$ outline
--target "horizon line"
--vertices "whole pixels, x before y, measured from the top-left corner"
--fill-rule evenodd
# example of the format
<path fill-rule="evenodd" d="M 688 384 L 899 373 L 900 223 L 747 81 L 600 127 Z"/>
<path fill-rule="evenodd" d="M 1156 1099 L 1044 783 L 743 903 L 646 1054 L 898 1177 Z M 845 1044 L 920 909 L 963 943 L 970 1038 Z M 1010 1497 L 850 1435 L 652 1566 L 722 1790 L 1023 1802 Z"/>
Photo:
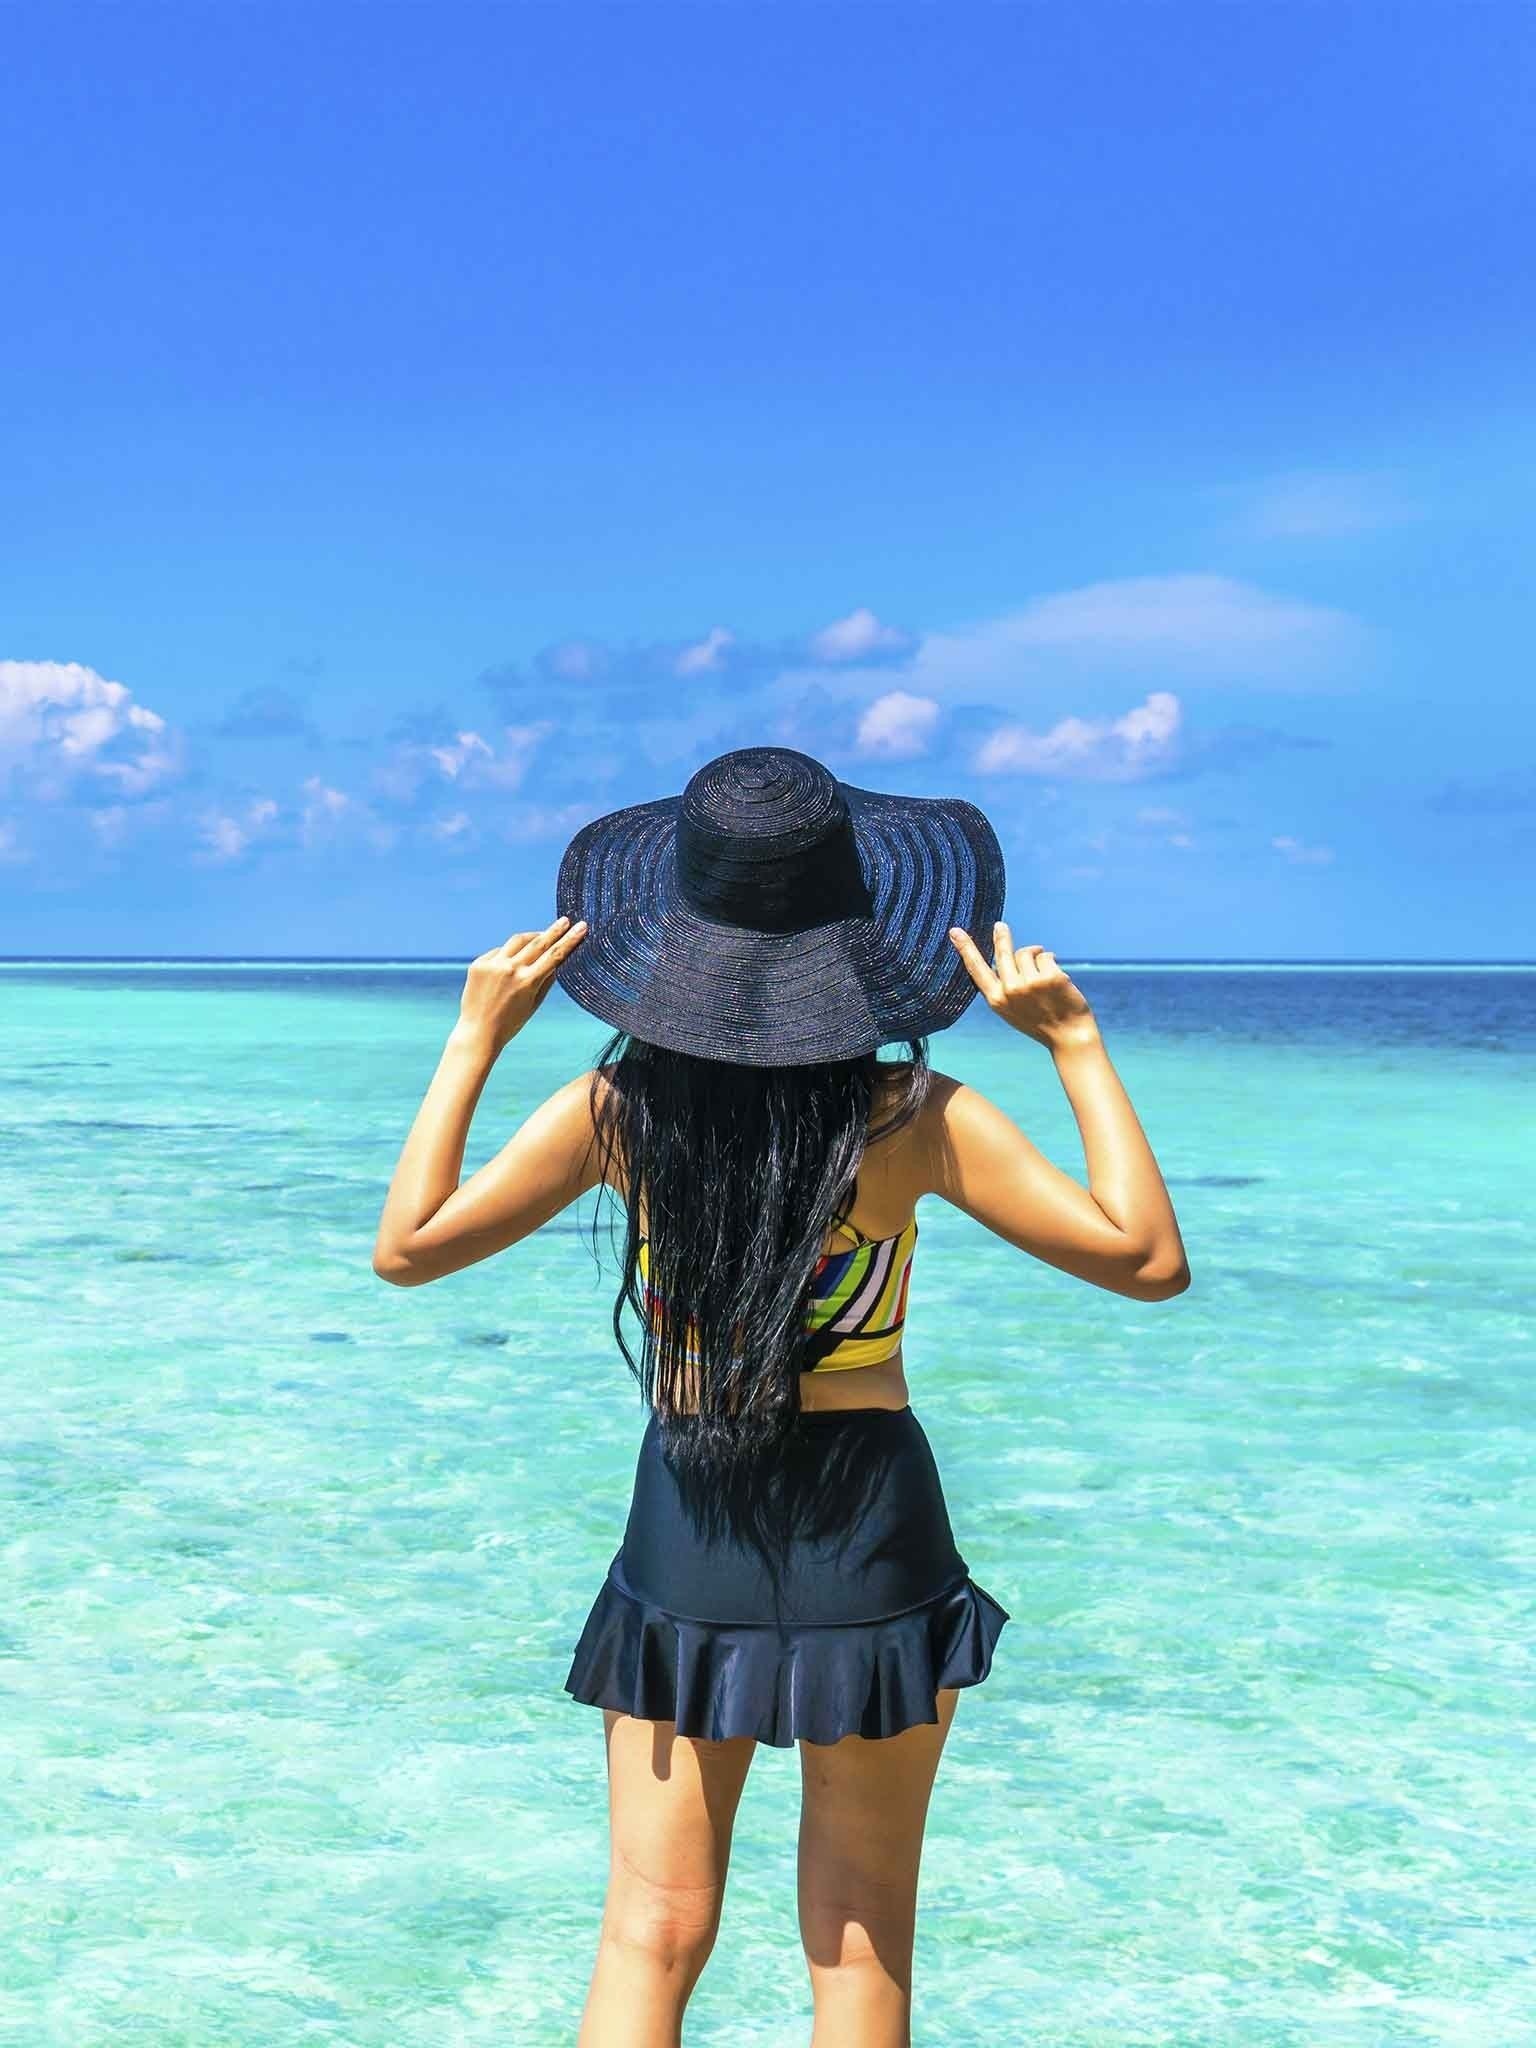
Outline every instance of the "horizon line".
<path fill-rule="evenodd" d="M 0 954 L 0 966 L 93 964 L 110 965 L 375 965 L 468 967 L 469 957 L 457 954 L 433 955 L 264 954 L 244 951 L 220 954 L 183 954 L 160 952 L 149 954 Z M 1536 959 L 1486 956 L 1233 956 L 1126 956 L 1101 954 L 1076 956 L 1077 966 L 1136 966 L 1475 966 L 1536 967 Z M 1058 960 L 1075 957 L 1057 954 Z"/>

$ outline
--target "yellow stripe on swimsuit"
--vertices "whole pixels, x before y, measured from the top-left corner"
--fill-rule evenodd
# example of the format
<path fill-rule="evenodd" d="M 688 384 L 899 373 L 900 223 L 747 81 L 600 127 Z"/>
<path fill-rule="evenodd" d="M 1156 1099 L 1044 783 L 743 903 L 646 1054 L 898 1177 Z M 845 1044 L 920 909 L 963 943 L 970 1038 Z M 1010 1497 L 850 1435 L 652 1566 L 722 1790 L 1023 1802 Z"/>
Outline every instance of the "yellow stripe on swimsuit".
<path fill-rule="evenodd" d="M 888 1238 L 870 1239 L 841 1218 L 833 1227 L 852 1233 L 856 1243 L 824 1253 L 812 1273 L 806 1327 L 826 1347 L 812 1371 L 837 1370 L 876 1364 L 892 1356 L 901 1345 L 917 1226 L 915 1216 L 902 1231 Z M 648 1243 L 642 1237 L 639 1248 L 639 1270 L 648 1314 L 656 1319 L 665 1305 L 648 1283 Z"/>

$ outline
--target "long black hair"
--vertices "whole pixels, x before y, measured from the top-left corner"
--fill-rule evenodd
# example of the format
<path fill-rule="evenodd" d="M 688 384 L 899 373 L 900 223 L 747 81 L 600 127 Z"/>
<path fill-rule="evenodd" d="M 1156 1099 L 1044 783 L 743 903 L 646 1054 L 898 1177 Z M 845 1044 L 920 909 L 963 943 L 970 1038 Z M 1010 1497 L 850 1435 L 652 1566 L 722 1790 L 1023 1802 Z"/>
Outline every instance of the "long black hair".
<path fill-rule="evenodd" d="M 666 1050 L 619 1030 L 607 1041 L 594 1067 L 591 1100 L 602 1180 L 625 1191 L 626 1228 L 612 1322 L 619 1348 L 657 1420 L 663 1453 L 701 1501 L 720 1507 L 749 1490 L 753 1472 L 773 1463 L 800 1411 L 800 1378 L 833 1339 L 804 1329 L 809 1283 L 834 1218 L 850 1206 L 865 1147 L 911 1122 L 926 1098 L 930 1073 L 925 1039 L 907 1040 L 907 1062 L 884 1062 L 877 1053 L 834 1062 L 776 1067 L 745 1065 Z M 623 1328 L 626 1309 L 639 1316 L 642 1334 L 638 1358 Z M 647 1241 L 647 1274 L 642 1281 L 638 1260 L 642 1233 Z M 888 1084 L 879 1124 L 872 1124 L 882 1081 Z M 647 1286 L 661 1308 L 647 1314 Z"/>

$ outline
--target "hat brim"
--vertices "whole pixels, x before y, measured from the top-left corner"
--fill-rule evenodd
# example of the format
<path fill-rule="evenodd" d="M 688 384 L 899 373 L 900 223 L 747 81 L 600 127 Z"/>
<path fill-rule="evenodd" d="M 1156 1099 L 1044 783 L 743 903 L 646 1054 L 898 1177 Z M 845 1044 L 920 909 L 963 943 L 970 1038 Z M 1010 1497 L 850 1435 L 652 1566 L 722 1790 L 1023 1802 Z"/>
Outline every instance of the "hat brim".
<path fill-rule="evenodd" d="M 571 999 L 612 1027 L 667 1049 L 741 1064 L 808 1064 L 856 1057 L 889 1042 L 925 1036 L 955 1022 L 979 993 L 947 932 L 959 925 L 990 958 L 993 925 L 1003 908 L 1005 873 L 1000 843 L 983 812 L 963 799 L 908 797 L 842 785 L 874 913 L 789 932 L 749 931 L 701 917 L 676 890 L 673 846 L 681 796 L 630 806 L 594 819 L 574 836 L 561 861 L 556 886 L 556 914 L 587 921 L 587 934 L 556 972 Z"/>

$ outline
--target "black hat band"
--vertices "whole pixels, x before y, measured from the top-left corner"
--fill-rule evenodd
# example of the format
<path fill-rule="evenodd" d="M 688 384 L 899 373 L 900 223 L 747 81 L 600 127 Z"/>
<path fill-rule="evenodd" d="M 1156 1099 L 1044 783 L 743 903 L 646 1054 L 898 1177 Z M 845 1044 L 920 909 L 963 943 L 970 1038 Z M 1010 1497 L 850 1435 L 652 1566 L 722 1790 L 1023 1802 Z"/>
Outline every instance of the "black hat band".
<path fill-rule="evenodd" d="M 863 872 L 853 827 L 845 808 L 811 844 L 795 847 L 769 846 L 746 835 L 726 837 L 702 828 L 682 812 L 676 821 L 675 870 L 679 894 L 698 915 L 724 925 L 765 932 L 793 932 L 848 918 L 872 918 L 875 906 Z"/>

